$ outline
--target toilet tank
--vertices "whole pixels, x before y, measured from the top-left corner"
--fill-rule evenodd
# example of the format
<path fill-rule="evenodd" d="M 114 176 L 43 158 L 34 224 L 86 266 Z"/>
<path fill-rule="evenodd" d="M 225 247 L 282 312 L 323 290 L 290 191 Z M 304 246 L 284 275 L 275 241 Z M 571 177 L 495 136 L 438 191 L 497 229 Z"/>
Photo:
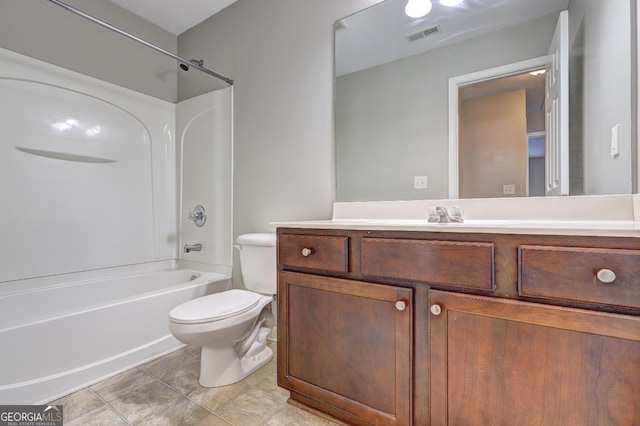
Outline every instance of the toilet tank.
<path fill-rule="evenodd" d="M 277 291 L 276 244 L 276 235 L 271 233 L 254 233 L 241 235 L 237 238 L 237 242 L 240 255 L 240 263 L 243 280 L 245 286 L 248 290 L 268 295 L 275 295 Z"/>

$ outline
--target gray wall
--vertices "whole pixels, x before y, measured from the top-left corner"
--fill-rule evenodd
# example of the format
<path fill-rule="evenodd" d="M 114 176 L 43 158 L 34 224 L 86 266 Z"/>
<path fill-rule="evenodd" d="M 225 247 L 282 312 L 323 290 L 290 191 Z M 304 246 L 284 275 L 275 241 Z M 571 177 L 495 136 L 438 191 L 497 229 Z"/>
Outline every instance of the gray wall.
<path fill-rule="evenodd" d="M 168 101 L 175 102 L 177 98 L 177 68 L 176 61 L 67 11 L 45 0 L 0 0 L 0 46 L 13 51 Z M 108 1 L 102 0 L 67 0 L 68 4 L 172 52 L 177 52 L 177 37 Z"/>
<path fill-rule="evenodd" d="M 333 21 L 378 2 L 374 0 L 240 0 L 221 12 L 179 36 L 178 45 L 181 56 L 201 56 L 215 71 L 234 79 L 234 235 L 250 232 L 273 231 L 268 222 L 286 220 L 321 219 L 330 217 L 335 194 L 333 106 Z M 205 83 L 185 75 L 179 79 L 179 98 L 184 99 L 209 90 L 213 82 Z"/>
<path fill-rule="evenodd" d="M 336 121 L 338 183 L 337 200 L 342 201 L 434 199 L 448 198 L 448 79 L 455 76 L 546 55 L 557 19 L 556 13 L 526 23 L 462 42 L 337 78 Z M 413 175 L 428 175 L 428 188 L 424 190 L 413 190 Z"/>
<path fill-rule="evenodd" d="M 604 1 L 598 0 L 572 0 L 569 6 L 570 56 L 570 169 L 571 193 L 592 195 L 630 193 L 632 189 L 632 146 L 634 137 L 632 115 L 634 101 L 631 69 L 637 54 L 631 55 L 631 19 L 636 17 L 632 12 L 629 0 Z M 611 128 L 617 123 L 621 124 L 621 151 L 618 157 L 610 157 Z"/>

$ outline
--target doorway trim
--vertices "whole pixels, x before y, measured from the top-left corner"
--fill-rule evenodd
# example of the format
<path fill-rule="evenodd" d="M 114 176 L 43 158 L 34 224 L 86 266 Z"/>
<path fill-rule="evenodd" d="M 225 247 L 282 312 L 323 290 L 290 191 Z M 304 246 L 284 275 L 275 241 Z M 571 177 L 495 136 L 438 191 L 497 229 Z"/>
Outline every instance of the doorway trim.
<path fill-rule="evenodd" d="M 451 77 L 449 79 L 449 109 L 448 113 L 449 157 L 449 199 L 457 199 L 459 196 L 459 159 L 458 155 L 459 139 L 459 127 L 458 123 L 459 117 L 459 89 L 466 86 L 473 84 L 518 74 L 546 67 L 547 61 L 547 55 L 491 68 L 467 74 Z"/>

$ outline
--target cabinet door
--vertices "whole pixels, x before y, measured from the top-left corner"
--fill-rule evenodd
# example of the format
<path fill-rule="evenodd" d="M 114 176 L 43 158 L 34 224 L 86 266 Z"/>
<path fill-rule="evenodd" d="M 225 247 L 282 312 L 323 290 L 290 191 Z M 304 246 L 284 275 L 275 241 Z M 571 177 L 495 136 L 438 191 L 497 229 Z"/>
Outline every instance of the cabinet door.
<path fill-rule="evenodd" d="M 431 362 L 430 379 L 431 425 L 640 425 L 640 317 L 627 316 L 436 291 L 429 291 L 430 315 L 430 346 Z"/>
<path fill-rule="evenodd" d="M 413 289 L 281 271 L 279 277 L 279 295 L 278 384 L 292 391 L 292 399 L 328 412 L 351 423 L 389 425 L 411 425 L 412 404 L 413 326 Z"/>

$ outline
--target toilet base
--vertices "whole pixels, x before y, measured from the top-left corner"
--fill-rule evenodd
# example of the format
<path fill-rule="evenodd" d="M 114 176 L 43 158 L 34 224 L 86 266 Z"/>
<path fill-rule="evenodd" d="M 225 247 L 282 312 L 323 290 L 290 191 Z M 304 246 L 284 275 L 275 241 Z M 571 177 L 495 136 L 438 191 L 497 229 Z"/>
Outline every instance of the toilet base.
<path fill-rule="evenodd" d="M 201 356 L 201 368 L 199 382 L 202 387 L 219 387 L 229 385 L 237 382 L 245 378 L 269 362 L 273 357 L 273 351 L 265 343 L 267 331 L 263 339 L 261 338 L 253 344 L 244 357 L 240 358 L 234 345 L 226 347 L 202 347 Z"/>

